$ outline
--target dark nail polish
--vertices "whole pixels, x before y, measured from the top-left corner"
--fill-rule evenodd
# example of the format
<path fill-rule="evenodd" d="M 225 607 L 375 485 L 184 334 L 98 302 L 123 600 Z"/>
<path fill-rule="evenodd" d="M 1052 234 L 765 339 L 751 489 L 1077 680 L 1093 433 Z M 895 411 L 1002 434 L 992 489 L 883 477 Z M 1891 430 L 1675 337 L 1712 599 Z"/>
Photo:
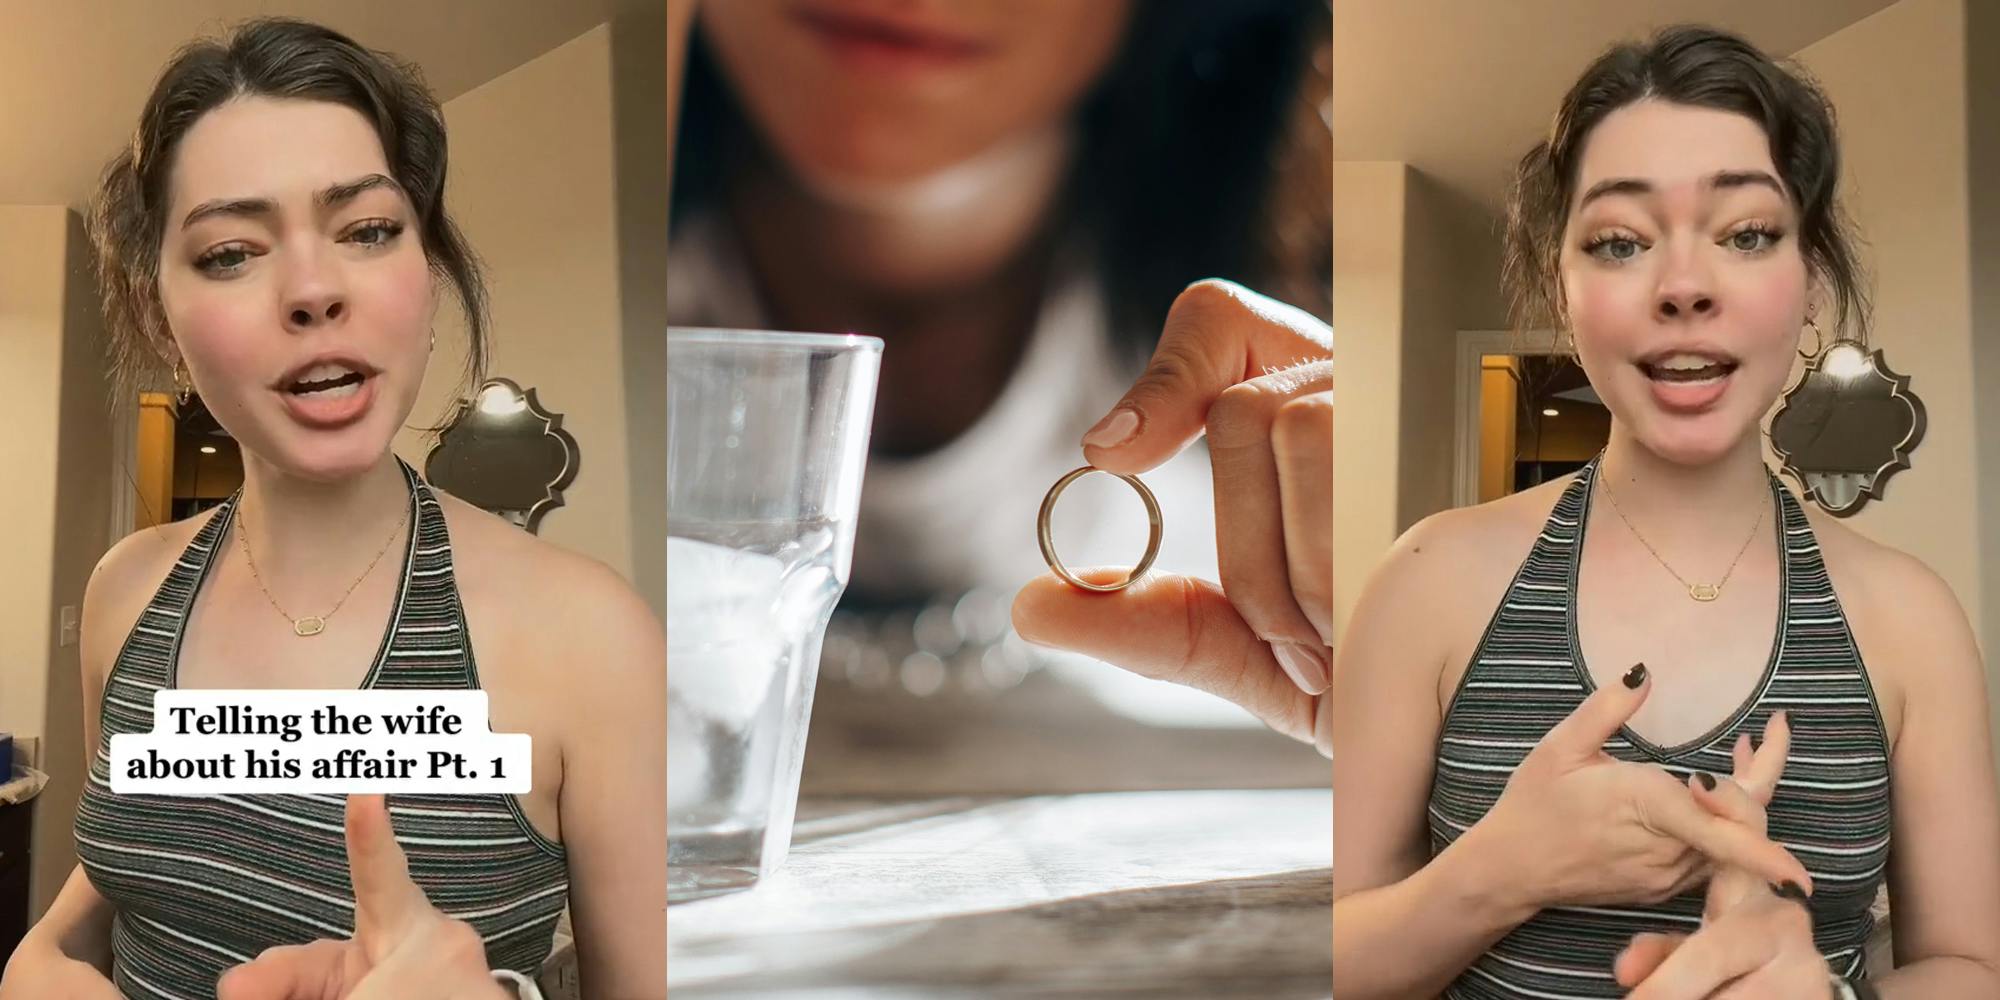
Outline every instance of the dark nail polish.
<path fill-rule="evenodd" d="M 1711 774 L 1705 771 L 1701 771 L 1694 774 L 1697 780 L 1705 790 L 1713 792 L 1716 788 L 1717 784 L 1715 777 Z"/>
<path fill-rule="evenodd" d="M 1770 886 L 1773 892 L 1778 896 L 1803 904 L 1807 901 L 1808 897 L 1804 890 L 1796 883 L 1787 880 Z"/>
<path fill-rule="evenodd" d="M 1637 663 L 1623 676 L 1623 683 L 1630 689 L 1636 689 L 1644 683 L 1647 671 L 1645 664 Z"/>

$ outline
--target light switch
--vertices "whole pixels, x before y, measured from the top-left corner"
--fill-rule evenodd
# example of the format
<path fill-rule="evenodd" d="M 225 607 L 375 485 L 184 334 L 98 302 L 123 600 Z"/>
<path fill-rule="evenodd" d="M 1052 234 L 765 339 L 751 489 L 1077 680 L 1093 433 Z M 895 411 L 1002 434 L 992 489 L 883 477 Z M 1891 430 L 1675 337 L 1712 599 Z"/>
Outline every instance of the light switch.
<path fill-rule="evenodd" d="M 60 632 L 59 645 L 65 647 L 75 645 L 79 640 L 78 632 L 79 612 L 78 606 L 63 606 L 60 610 Z"/>

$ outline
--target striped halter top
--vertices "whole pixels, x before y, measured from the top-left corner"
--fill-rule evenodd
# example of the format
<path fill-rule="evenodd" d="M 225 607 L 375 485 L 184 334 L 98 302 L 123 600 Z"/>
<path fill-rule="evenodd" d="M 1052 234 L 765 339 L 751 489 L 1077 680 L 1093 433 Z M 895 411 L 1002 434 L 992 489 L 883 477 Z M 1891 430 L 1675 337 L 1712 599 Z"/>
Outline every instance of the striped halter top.
<path fill-rule="evenodd" d="M 109 674 L 100 711 L 101 735 L 74 825 L 78 854 L 92 884 L 115 908 L 112 936 L 113 979 L 121 993 L 136 1000 L 212 1000 L 220 974 L 271 946 L 350 936 L 355 919 L 344 837 L 344 797 L 337 795 L 223 795 L 196 797 L 113 795 L 107 779 L 111 736 L 152 730 L 154 691 L 174 686 L 185 621 L 233 520 L 241 491 L 218 507 L 176 562 L 128 637 Z M 535 976 L 550 950 L 554 928 L 567 901 L 568 877 L 563 847 L 536 832 L 510 794 L 460 796 L 398 794 L 387 797 L 391 819 L 414 881 L 443 913 L 470 923 L 484 939 L 489 966 Z M 406 463 L 401 468 L 410 489 L 411 523 L 394 610 L 363 688 L 475 689 L 478 685 L 442 510 L 435 496 Z"/>
<path fill-rule="evenodd" d="M 1814 879 L 1812 908 L 1816 943 L 1835 973 L 1864 976 L 1864 946 L 1875 924 L 1870 911 L 1889 856 L 1891 820 L 1887 740 L 1874 695 L 1805 513 L 1790 492 L 1773 476 L 1782 594 L 1773 651 L 1754 696 L 1711 732 L 1681 747 L 1659 747 L 1624 729 L 1603 746 L 1613 759 L 1656 764 L 1684 782 L 1698 769 L 1726 775 L 1734 771 L 1731 750 L 1739 732 L 1760 736 L 1771 714 L 1788 711 L 1792 753 L 1767 813 L 1769 836 L 1795 854 Z M 1432 855 L 1440 853 L 1494 806 L 1512 773 L 1538 741 L 1595 689 L 1581 654 L 1577 625 L 1579 562 L 1600 456 L 1580 471 L 1560 499 L 1493 617 L 1444 718 L 1428 810 Z M 1453 1000 L 1615 998 L 1625 995 L 1612 976 L 1614 957 L 1641 931 L 1689 933 L 1699 927 L 1705 886 L 1659 904 L 1547 907 L 1509 933 L 1461 974 L 1445 992 Z"/>

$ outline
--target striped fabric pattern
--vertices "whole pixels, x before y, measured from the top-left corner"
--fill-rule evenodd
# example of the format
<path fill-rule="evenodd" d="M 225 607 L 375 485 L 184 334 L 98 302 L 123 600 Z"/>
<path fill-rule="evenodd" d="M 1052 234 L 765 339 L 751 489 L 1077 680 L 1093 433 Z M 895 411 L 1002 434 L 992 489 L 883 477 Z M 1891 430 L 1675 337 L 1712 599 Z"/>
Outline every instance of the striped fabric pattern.
<path fill-rule="evenodd" d="M 233 520 L 240 494 L 225 502 L 187 547 L 136 624 L 108 677 L 101 713 L 102 733 L 75 823 L 79 856 L 95 888 L 115 906 L 112 941 L 115 985 L 128 997 L 149 1000 L 212 1000 L 221 973 L 272 946 L 351 935 L 355 916 L 344 841 L 343 797 L 336 795 L 117 796 L 111 793 L 108 773 L 111 736 L 151 731 L 153 692 L 174 686 L 183 623 Z M 535 976 L 551 947 L 554 927 L 568 900 L 565 850 L 533 829 L 512 795 L 390 795 L 390 816 L 415 881 L 442 912 L 470 923 L 484 937 L 489 965 Z M 406 463 L 414 528 L 405 549 L 396 607 L 363 688 L 462 689 L 479 686 L 457 591 L 445 518 L 436 497 Z"/>
<path fill-rule="evenodd" d="M 1605 753 L 1620 760 L 1654 763 L 1685 782 L 1696 769 L 1726 775 L 1733 770 L 1731 749 L 1739 732 L 1760 736 L 1770 715 L 1787 710 L 1792 733 L 1791 756 L 1768 811 L 1769 835 L 1799 858 L 1814 879 L 1813 911 L 1816 943 L 1836 973 L 1865 976 L 1863 948 L 1874 926 L 1870 907 L 1884 878 L 1890 847 L 1889 751 L 1879 709 L 1807 518 L 1797 500 L 1772 476 L 1783 592 L 1774 649 L 1756 694 L 1711 733 L 1680 747 L 1658 747 L 1626 729 L 1605 744 Z M 1601 454 L 1566 488 L 1488 627 L 1444 719 L 1428 810 L 1433 857 L 1440 853 L 1490 810 L 1528 751 L 1594 689 L 1578 642 L 1576 602 L 1581 547 Z M 1648 931 L 1691 933 L 1700 923 L 1702 888 L 1661 904 L 1548 907 L 1509 933 L 1456 979 L 1445 995 L 1454 1000 L 1613 998 L 1625 995 L 1612 976 L 1613 960 L 1635 934 Z"/>

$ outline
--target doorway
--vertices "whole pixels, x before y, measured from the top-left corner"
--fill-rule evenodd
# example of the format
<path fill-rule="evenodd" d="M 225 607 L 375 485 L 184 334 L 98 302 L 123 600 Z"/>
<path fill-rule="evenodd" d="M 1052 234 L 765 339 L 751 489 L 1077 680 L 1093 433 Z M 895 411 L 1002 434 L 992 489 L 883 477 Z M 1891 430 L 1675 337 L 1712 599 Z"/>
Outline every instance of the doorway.
<path fill-rule="evenodd" d="M 1610 415 L 1573 358 L 1558 350 L 1553 332 L 1519 334 L 1509 331 L 1469 331 L 1460 334 L 1457 354 L 1456 449 L 1458 461 L 1454 479 L 1454 502 L 1458 507 L 1488 502 L 1544 483 L 1579 469 L 1602 450 L 1609 438 Z"/>
<path fill-rule="evenodd" d="M 131 449 L 122 457 L 130 463 L 118 478 L 128 486 L 130 502 L 115 510 L 114 538 L 160 524 L 186 519 L 220 504 L 237 490 L 244 478 L 241 449 L 194 394 L 184 404 L 168 393 L 139 393 L 135 407 L 128 409 Z"/>

